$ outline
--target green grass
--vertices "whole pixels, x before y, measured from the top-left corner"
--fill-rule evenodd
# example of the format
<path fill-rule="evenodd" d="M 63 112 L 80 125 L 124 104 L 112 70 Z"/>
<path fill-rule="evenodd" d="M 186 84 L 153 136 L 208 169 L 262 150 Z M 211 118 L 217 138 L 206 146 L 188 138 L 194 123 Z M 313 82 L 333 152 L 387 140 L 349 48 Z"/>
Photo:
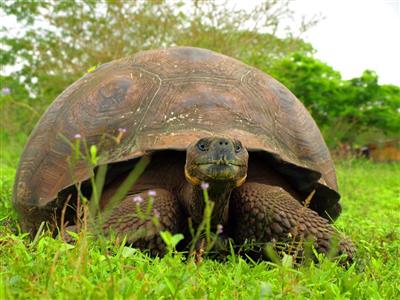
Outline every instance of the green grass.
<path fill-rule="evenodd" d="M 17 159 L 20 153 L 19 149 L 5 152 L 2 148 L 0 167 L 0 270 L 1 276 L 0 299 L 181 299 L 267 299 L 272 298 L 295 299 L 399 299 L 400 265 L 400 186 L 398 182 L 400 175 L 400 165 L 352 161 L 340 162 L 337 168 L 344 210 L 335 226 L 352 238 L 358 248 L 357 262 L 346 270 L 331 261 L 323 259 L 320 264 L 294 268 L 284 265 L 278 266 L 268 262 L 252 263 L 233 254 L 222 263 L 205 258 L 199 265 L 187 260 L 182 254 L 168 255 L 162 259 L 152 259 L 134 249 L 116 244 L 110 241 L 92 240 L 88 237 L 81 238 L 75 246 L 69 245 L 45 235 L 33 241 L 23 234 L 17 234 L 16 217 L 11 205 L 11 193 Z"/>

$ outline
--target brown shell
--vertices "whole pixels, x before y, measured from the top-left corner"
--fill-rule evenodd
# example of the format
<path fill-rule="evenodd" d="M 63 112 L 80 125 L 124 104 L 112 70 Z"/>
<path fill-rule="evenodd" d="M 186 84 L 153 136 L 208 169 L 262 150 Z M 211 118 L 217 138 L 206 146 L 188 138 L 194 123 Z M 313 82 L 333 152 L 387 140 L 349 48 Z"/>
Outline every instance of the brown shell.
<path fill-rule="evenodd" d="M 295 187 L 306 195 L 316 189 L 311 206 L 321 214 L 326 210 L 335 219 L 340 212 L 335 171 L 329 152 L 315 122 L 301 103 L 288 89 L 265 73 L 231 58 L 205 49 L 178 47 L 166 49 L 141 52 L 131 57 L 104 64 L 93 72 L 86 75 L 67 88 L 53 103 L 45 113 L 32 133 L 21 158 L 15 182 L 13 200 L 16 207 L 20 204 L 26 206 L 41 207 L 56 199 L 58 192 L 73 183 L 67 158 L 71 155 L 71 148 L 64 138 L 71 140 L 79 133 L 90 145 L 98 144 L 103 136 L 102 153 L 107 157 L 100 164 L 129 160 L 155 150 L 170 149 L 184 149 L 195 140 L 206 135 L 222 135 L 238 138 L 250 150 L 264 153 L 280 172 L 288 176 Z M 85 162 L 79 162 L 73 173 L 75 181 L 83 181 L 89 177 L 91 170 Z M 118 135 L 118 128 L 125 128 L 126 132 L 118 145 L 109 137 Z"/>

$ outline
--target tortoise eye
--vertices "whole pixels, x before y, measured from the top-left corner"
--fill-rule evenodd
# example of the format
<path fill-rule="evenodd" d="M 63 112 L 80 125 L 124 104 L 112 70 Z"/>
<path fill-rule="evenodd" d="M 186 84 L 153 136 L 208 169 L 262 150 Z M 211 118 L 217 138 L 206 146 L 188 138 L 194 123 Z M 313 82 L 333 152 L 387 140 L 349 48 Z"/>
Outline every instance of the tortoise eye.
<path fill-rule="evenodd" d="M 200 151 L 204 151 L 203 152 L 208 150 L 208 145 L 206 141 L 205 140 L 201 140 L 197 143 L 197 147 Z"/>
<path fill-rule="evenodd" d="M 237 145 L 236 143 L 235 152 L 238 153 L 242 150 L 242 146 L 239 142 Z"/>

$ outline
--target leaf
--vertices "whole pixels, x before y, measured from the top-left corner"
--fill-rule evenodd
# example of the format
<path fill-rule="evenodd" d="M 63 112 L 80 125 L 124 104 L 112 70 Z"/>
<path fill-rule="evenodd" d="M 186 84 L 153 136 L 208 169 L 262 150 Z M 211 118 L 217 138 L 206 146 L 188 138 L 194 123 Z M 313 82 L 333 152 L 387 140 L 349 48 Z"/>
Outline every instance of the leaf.
<path fill-rule="evenodd" d="M 97 149 L 96 145 L 91 145 L 90 150 L 90 156 L 91 156 L 90 158 L 93 165 L 97 165 L 98 158 L 97 155 Z"/>
<path fill-rule="evenodd" d="M 184 235 L 182 234 L 175 234 L 172 236 L 171 243 L 173 248 L 175 248 L 180 241 L 184 239 Z"/>
<path fill-rule="evenodd" d="M 184 235 L 179 233 L 177 234 L 172 235 L 169 231 L 162 231 L 161 230 L 160 235 L 167 247 L 170 251 L 174 251 L 177 245 L 180 241 L 184 239 Z"/>
<path fill-rule="evenodd" d="M 172 245 L 172 236 L 170 232 L 168 231 L 160 231 L 160 235 L 164 242 L 167 246 L 168 247 Z"/>
<path fill-rule="evenodd" d="M 281 261 L 282 262 L 282 266 L 286 268 L 292 268 L 293 266 L 293 257 L 284 253 Z"/>
<path fill-rule="evenodd" d="M 137 250 L 135 248 L 124 246 L 121 252 L 121 256 L 124 257 L 124 258 L 133 256 Z"/>
<path fill-rule="evenodd" d="M 95 69 L 96 71 L 97 66 L 93 66 L 89 68 L 86 73 L 90 73 L 94 71 Z"/>
<path fill-rule="evenodd" d="M 79 238 L 79 234 L 73 231 L 66 230 L 66 231 L 68 234 L 69 235 L 75 240 L 78 240 Z"/>

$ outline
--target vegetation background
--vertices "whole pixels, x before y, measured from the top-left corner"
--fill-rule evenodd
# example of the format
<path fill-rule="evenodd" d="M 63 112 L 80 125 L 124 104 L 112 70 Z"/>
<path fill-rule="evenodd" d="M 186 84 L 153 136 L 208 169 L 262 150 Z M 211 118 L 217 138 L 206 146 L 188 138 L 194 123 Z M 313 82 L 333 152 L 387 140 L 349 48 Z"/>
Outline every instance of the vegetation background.
<path fill-rule="evenodd" d="M 16 30 L 4 23 L 1 28 L 0 117 L 0 212 L 1 298 L 164 298 L 294 298 L 372 298 L 376 299 L 399 298 L 400 267 L 399 232 L 400 191 L 395 178 L 400 178 L 399 165 L 378 165 L 368 162 L 347 161 L 338 164 L 338 173 L 345 208 L 337 226 L 355 240 L 359 250 L 360 261 L 346 270 L 322 258 L 322 264 L 293 269 L 290 265 L 246 262 L 233 255 L 224 263 L 207 260 L 199 266 L 184 262 L 180 255 L 152 260 L 128 248 L 110 244 L 107 254 L 92 240 L 71 248 L 60 241 L 45 237 L 31 242 L 25 235 L 16 235 L 16 217 L 11 206 L 12 185 L 19 156 L 30 132 L 49 104 L 69 85 L 101 64 L 142 50 L 179 45 L 203 47 L 237 58 L 270 74 L 287 86 L 304 104 L 316 120 L 328 144 L 332 149 L 343 144 L 358 146 L 371 142 L 398 137 L 400 125 L 400 86 L 379 84 L 377 74 L 372 70 L 366 70 L 357 78 L 342 80 L 341 73 L 314 57 L 315 49 L 302 39 L 302 34 L 321 20 L 316 18 L 300 22 L 294 35 L 292 28 L 285 28 L 284 21 L 293 17 L 289 0 L 267 0 L 250 10 L 235 9 L 228 1 L 97 1 L 91 0 L 69 1 L 8 1 L 0 2 L 0 12 L 3 18 L 16 21 Z"/>

